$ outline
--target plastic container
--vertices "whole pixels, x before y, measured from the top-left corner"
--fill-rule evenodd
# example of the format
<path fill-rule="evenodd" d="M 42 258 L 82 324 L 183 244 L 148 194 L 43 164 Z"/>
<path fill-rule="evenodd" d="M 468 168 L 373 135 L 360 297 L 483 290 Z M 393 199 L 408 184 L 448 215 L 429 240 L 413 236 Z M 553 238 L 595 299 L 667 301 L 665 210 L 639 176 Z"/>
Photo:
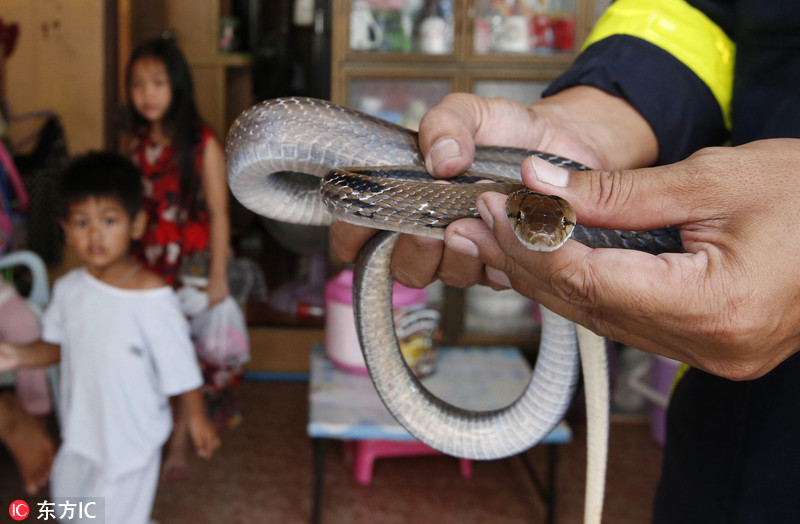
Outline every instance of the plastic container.
<path fill-rule="evenodd" d="M 350 372 L 361 374 L 367 374 L 367 369 L 357 337 L 352 300 L 353 272 L 348 269 L 343 271 L 327 282 L 325 289 L 326 307 L 325 334 L 325 346 L 326 356 L 337 366 Z M 416 289 L 405 287 L 396 282 L 393 286 L 393 305 L 396 315 L 424 309 L 427 295 L 425 289 Z M 438 325 L 438 313 L 436 312 L 436 320 Z"/>

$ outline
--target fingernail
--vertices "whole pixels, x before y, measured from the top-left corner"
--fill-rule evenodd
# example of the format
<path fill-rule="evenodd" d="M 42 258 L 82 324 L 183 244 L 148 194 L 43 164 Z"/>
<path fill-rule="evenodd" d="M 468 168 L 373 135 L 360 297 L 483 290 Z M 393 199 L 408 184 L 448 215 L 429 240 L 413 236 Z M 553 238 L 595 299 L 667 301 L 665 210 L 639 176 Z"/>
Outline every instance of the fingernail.
<path fill-rule="evenodd" d="M 429 173 L 433 173 L 436 167 L 452 158 L 463 156 L 459 145 L 453 138 L 444 138 L 435 143 L 430 152 L 427 160 L 426 161 L 426 168 Z"/>
<path fill-rule="evenodd" d="M 479 258 L 479 251 L 476 245 L 470 240 L 458 234 L 455 234 L 446 241 L 446 246 L 456 252 L 462 254 L 475 258 Z"/>
<path fill-rule="evenodd" d="M 480 215 L 482 219 L 487 225 L 491 229 L 493 229 L 493 216 L 486 205 L 480 198 L 476 203 L 476 208 Z"/>
<path fill-rule="evenodd" d="M 512 288 L 509 278 L 504 272 L 492 267 L 487 267 L 487 277 L 493 282 L 498 285 L 507 288 Z"/>
<path fill-rule="evenodd" d="M 534 155 L 529 157 L 533 171 L 538 181 L 550 185 L 558 187 L 567 187 L 569 179 L 569 171 L 563 168 L 554 165 L 541 158 Z"/>

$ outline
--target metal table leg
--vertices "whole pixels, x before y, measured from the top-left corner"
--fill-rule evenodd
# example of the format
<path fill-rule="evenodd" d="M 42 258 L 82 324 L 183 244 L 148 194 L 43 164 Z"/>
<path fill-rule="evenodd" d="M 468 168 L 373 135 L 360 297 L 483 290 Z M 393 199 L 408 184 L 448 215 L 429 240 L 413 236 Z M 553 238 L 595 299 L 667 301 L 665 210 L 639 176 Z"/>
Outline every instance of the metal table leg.
<path fill-rule="evenodd" d="M 324 480 L 325 453 L 326 443 L 324 438 L 316 437 L 312 438 L 313 460 L 312 499 L 312 504 L 310 520 L 310 524 L 318 524 L 320 520 Z"/>
<path fill-rule="evenodd" d="M 556 495 L 556 480 L 558 456 L 558 447 L 555 445 L 548 445 L 548 463 L 547 472 L 548 478 L 547 482 L 549 486 L 548 490 L 548 499 L 547 503 L 548 509 L 546 524 L 555 524 L 556 518 L 556 504 L 557 500 Z"/>
<path fill-rule="evenodd" d="M 556 481 L 558 454 L 557 445 L 550 444 L 546 446 L 547 452 L 546 481 L 542 482 L 533 467 L 526 453 L 520 454 L 523 465 L 532 481 L 536 489 L 546 506 L 546 524 L 555 524 L 556 518 Z"/>

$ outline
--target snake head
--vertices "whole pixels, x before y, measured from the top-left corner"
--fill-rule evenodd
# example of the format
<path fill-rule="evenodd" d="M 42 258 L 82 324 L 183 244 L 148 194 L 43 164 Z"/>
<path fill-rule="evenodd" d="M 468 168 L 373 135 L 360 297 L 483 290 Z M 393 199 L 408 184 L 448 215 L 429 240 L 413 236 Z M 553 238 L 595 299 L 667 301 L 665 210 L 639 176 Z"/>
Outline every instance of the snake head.
<path fill-rule="evenodd" d="M 576 224 L 576 214 L 568 202 L 556 196 L 537 193 L 526 190 L 519 190 L 509 195 L 506 207 L 506 213 L 510 223 L 517 237 L 523 245 L 534 251 L 549 252 L 559 248 L 569 239 Z"/>

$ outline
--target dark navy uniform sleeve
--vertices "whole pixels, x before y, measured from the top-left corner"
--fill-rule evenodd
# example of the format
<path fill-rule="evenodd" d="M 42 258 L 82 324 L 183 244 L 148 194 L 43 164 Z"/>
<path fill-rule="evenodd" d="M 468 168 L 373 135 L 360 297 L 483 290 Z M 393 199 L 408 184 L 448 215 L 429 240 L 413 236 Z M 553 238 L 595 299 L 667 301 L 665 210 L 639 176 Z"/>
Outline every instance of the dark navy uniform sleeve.
<path fill-rule="evenodd" d="M 682 0 L 615 0 L 595 24 L 583 46 L 582 52 L 572 66 L 544 92 L 548 96 L 573 86 L 584 85 L 592 86 L 628 101 L 650 124 L 658 140 L 659 152 L 657 162 L 661 164 L 675 162 L 706 146 L 720 145 L 727 139 L 732 123 L 731 101 L 733 96 L 734 63 L 736 55 L 736 45 L 730 34 L 729 6 L 707 0 L 699 3 Z"/>
<path fill-rule="evenodd" d="M 658 164 L 665 164 L 681 160 L 700 148 L 722 143 L 727 135 L 721 110 L 709 88 L 693 71 L 666 51 L 644 40 L 628 35 L 614 35 L 593 44 L 582 53 L 570 68 L 548 87 L 542 96 L 549 96 L 567 88 L 579 85 L 589 85 L 625 99 L 645 118 L 655 132 L 659 147 Z"/>

